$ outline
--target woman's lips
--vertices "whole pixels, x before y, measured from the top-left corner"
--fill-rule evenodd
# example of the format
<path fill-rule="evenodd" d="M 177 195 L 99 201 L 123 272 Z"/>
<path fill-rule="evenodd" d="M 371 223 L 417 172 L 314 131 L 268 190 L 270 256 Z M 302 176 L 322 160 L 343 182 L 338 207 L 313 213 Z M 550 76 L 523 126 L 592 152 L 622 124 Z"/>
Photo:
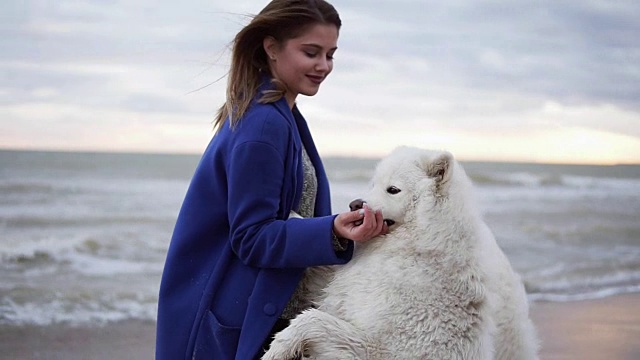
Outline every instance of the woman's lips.
<path fill-rule="evenodd" d="M 307 76 L 312 82 L 316 84 L 320 84 L 324 79 L 324 76 L 308 75 Z"/>

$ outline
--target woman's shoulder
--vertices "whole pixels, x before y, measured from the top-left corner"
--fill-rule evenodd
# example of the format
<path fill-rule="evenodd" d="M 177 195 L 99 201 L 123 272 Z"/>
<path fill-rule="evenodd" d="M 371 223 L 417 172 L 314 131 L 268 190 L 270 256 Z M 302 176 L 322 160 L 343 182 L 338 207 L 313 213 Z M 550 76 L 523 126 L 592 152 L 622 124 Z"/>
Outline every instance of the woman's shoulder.
<path fill-rule="evenodd" d="M 266 104 L 254 103 L 243 116 L 234 132 L 237 132 L 238 140 L 243 142 L 248 141 L 256 141 L 270 143 L 280 143 L 287 142 L 293 131 L 292 122 L 272 103 Z"/>
<path fill-rule="evenodd" d="M 254 122 L 258 121 L 262 121 L 267 123 L 272 122 L 276 125 L 280 124 L 285 125 L 288 123 L 286 116 L 278 109 L 278 105 L 275 103 L 265 103 L 253 102 L 248 108 L 244 115 L 242 120 L 253 119 Z"/>

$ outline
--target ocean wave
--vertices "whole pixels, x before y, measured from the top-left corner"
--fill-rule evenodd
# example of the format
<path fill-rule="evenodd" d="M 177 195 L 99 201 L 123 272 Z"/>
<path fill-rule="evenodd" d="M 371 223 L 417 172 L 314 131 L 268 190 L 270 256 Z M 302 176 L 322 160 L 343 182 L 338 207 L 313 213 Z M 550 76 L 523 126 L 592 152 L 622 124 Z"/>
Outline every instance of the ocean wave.
<path fill-rule="evenodd" d="M 583 176 L 557 173 L 513 172 L 489 172 L 475 170 L 467 173 L 473 183 L 480 188 L 502 188 L 525 189 L 565 189 L 582 191 L 586 193 L 596 194 L 604 194 L 611 193 L 634 196 L 640 193 L 640 178 L 611 178 L 599 176 Z M 362 188 L 367 189 L 373 175 L 373 169 L 343 169 L 339 171 L 328 171 L 328 176 L 332 185 L 337 186 L 344 184 L 357 184 Z"/>
<path fill-rule="evenodd" d="M 45 251 L 35 251 L 30 254 L 19 254 L 11 256 L 5 256 L 4 253 L 2 257 L 3 262 L 8 262 L 6 263 L 14 262 L 18 264 L 41 265 L 53 262 L 51 255 Z"/>
<path fill-rule="evenodd" d="M 490 185 L 513 186 L 537 187 L 550 186 L 558 186 L 567 185 L 564 181 L 564 177 L 560 175 L 543 175 L 528 173 L 515 173 L 501 174 L 471 174 L 470 177 L 475 184 L 480 185 Z"/>
<path fill-rule="evenodd" d="M 4 182 L 0 184 L 0 192 L 6 195 L 15 194 L 21 195 L 25 194 L 42 193 L 52 193 L 55 187 L 50 184 L 46 183 L 15 182 L 14 182 Z"/>
<path fill-rule="evenodd" d="M 117 215 L 96 215 L 90 216 L 86 214 L 82 216 L 67 217 L 51 214 L 41 216 L 34 214 L 32 215 L 9 215 L 0 220 L 0 222 L 4 227 L 15 228 L 25 228 L 29 229 L 47 227 L 62 227 L 66 228 L 85 227 L 102 227 L 115 224 L 123 225 L 140 224 L 154 224 L 158 225 L 162 224 L 173 223 L 175 220 L 174 216 L 168 217 L 158 215 L 152 216 L 145 216 L 125 214 Z"/>
<path fill-rule="evenodd" d="M 584 258 L 575 262 L 569 259 L 536 269 L 530 269 L 521 273 L 528 296 L 532 301 L 575 301 L 599 298 L 627 293 L 640 292 L 640 265 L 636 252 L 631 249 L 614 249 L 606 257 L 602 257 L 602 252 L 594 250 L 590 261 Z"/>
<path fill-rule="evenodd" d="M 93 294 L 77 294 L 70 296 L 59 293 L 50 296 L 30 296 L 26 298 L 4 296 L 0 301 L 0 325 L 29 325 L 44 326 L 56 324 L 63 324 L 75 326 L 90 325 L 103 325 L 113 322 L 128 320 L 154 321 L 157 313 L 157 296 L 148 294 L 136 293 L 101 294 L 97 296 Z M 569 302 L 599 299 L 617 295 L 640 293 L 640 285 L 613 287 L 578 293 L 528 293 L 527 297 L 531 303 L 546 301 L 553 302 Z"/>
<path fill-rule="evenodd" d="M 490 175 L 481 173 L 477 174 L 469 174 L 473 182 L 479 185 L 499 185 L 522 186 L 530 187 L 551 186 L 565 185 L 564 177 L 560 175 L 550 174 L 537 174 L 522 172 L 517 173 L 495 173 Z"/>
<path fill-rule="evenodd" d="M 167 246 L 153 245 L 151 240 L 147 241 L 128 242 L 124 241 L 108 241 L 91 238 L 46 238 L 33 241 L 24 241 L 11 248 L 4 248 L 0 250 L 0 268 L 5 270 L 35 277 L 45 274 L 68 271 L 85 276 L 107 276 L 121 274 L 133 274 L 156 273 L 161 271 L 163 257 Z"/>
<path fill-rule="evenodd" d="M 0 192 L 7 198 L 29 198 L 33 197 L 40 198 L 55 198 L 72 195 L 76 195 L 86 193 L 100 192 L 105 193 L 99 188 L 93 188 L 85 186 L 81 183 L 75 184 L 69 181 L 67 182 L 63 179 L 29 180 L 25 181 L 12 179 L 10 180 L 4 180 L 0 181 Z"/>
<path fill-rule="evenodd" d="M 609 189 L 630 192 L 635 192 L 640 191 L 640 179 L 616 178 L 596 177 L 538 173 L 523 172 L 509 173 L 492 173 L 490 174 L 478 172 L 468 174 L 472 181 L 479 186 L 502 186 L 525 187 L 563 187 L 579 189 Z"/>
<path fill-rule="evenodd" d="M 547 293 L 539 292 L 527 293 L 527 298 L 532 302 L 540 301 L 561 302 L 567 302 L 588 300 L 599 299 L 617 295 L 620 295 L 634 293 L 640 293 L 640 285 L 631 285 L 627 286 L 609 287 L 588 291 L 573 293 Z"/>
<path fill-rule="evenodd" d="M 567 175 L 563 177 L 563 184 L 571 187 L 583 189 L 609 189 L 613 190 L 624 191 L 625 193 L 636 194 L 640 191 L 640 179 L 624 178 L 593 177 L 583 176 L 573 176 Z"/>
<path fill-rule="evenodd" d="M 373 170 L 355 169 L 351 170 L 344 170 L 337 172 L 329 172 L 327 175 L 331 182 L 349 182 L 368 183 L 373 175 Z"/>
<path fill-rule="evenodd" d="M 133 319 L 140 320 L 154 320 L 157 312 L 157 297 L 142 294 L 122 293 L 113 295 L 103 294 L 97 297 L 86 294 L 81 294 L 69 297 L 59 293 L 49 298 L 28 301 L 24 301 L 18 298 L 3 297 L 0 301 L 0 324 L 23 325 L 33 325 L 42 326 L 54 324 L 83 325 L 101 325 L 111 322 Z"/>

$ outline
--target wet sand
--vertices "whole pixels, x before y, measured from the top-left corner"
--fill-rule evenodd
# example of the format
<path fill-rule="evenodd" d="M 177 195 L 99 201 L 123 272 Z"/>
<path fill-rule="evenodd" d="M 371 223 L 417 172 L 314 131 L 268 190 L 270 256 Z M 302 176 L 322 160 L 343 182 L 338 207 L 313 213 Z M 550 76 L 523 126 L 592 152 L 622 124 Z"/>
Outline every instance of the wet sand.
<path fill-rule="evenodd" d="M 545 360 L 584 359 L 598 359 L 635 360 L 640 359 L 640 294 L 632 294 L 587 301 L 562 303 L 550 302 L 536 302 L 531 305 L 531 314 L 541 340 L 540 359 Z M 142 321 L 125 321 L 96 327 L 74 327 L 66 325 L 34 326 L 0 326 L 0 359 L 45 359 L 49 360 L 102 359 L 154 359 L 155 323 Z"/>
<path fill-rule="evenodd" d="M 549 302 L 536 302 L 531 305 L 531 316 L 536 326 L 542 343 L 540 354 L 542 360 L 586 359 L 598 359 L 635 360 L 640 359 L 640 295 L 633 294 L 586 301 L 561 303 Z"/>
<path fill-rule="evenodd" d="M 0 326 L 0 359 L 85 360 L 112 359 L 125 360 L 150 359 L 154 359 L 155 335 L 155 322 L 135 321 L 123 321 L 102 326 L 90 327 L 77 327 L 65 325 L 33 326 Z"/>

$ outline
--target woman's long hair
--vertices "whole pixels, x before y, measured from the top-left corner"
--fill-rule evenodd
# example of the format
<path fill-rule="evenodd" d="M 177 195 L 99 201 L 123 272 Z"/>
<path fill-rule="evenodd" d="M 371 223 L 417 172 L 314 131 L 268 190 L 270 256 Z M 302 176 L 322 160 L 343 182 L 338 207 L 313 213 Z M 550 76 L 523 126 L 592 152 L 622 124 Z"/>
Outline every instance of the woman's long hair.
<path fill-rule="evenodd" d="M 287 40 L 298 37 L 310 26 L 316 24 L 334 24 L 339 31 L 341 25 L 341 21 L 337 12 L 333 6 L 324 0 L 273 0 L 236 35 L 233 42 L 231 64 L 229 72 L 225 103 L 219 109 L 213 124 L 215 129 L 219 130 L 228 117 L 232 129 L 236 127 L 238 123 L 252 102 L 265 75 L 271 76 L 266 52 L 263 47 L 263 40 L 270 35 L 282 46 Z M 258 102 L 265 103 L 275 102 L 284 96 L 286 89 L 282 83 L 273 79 L 275 90 L 264 91 Z"/>

